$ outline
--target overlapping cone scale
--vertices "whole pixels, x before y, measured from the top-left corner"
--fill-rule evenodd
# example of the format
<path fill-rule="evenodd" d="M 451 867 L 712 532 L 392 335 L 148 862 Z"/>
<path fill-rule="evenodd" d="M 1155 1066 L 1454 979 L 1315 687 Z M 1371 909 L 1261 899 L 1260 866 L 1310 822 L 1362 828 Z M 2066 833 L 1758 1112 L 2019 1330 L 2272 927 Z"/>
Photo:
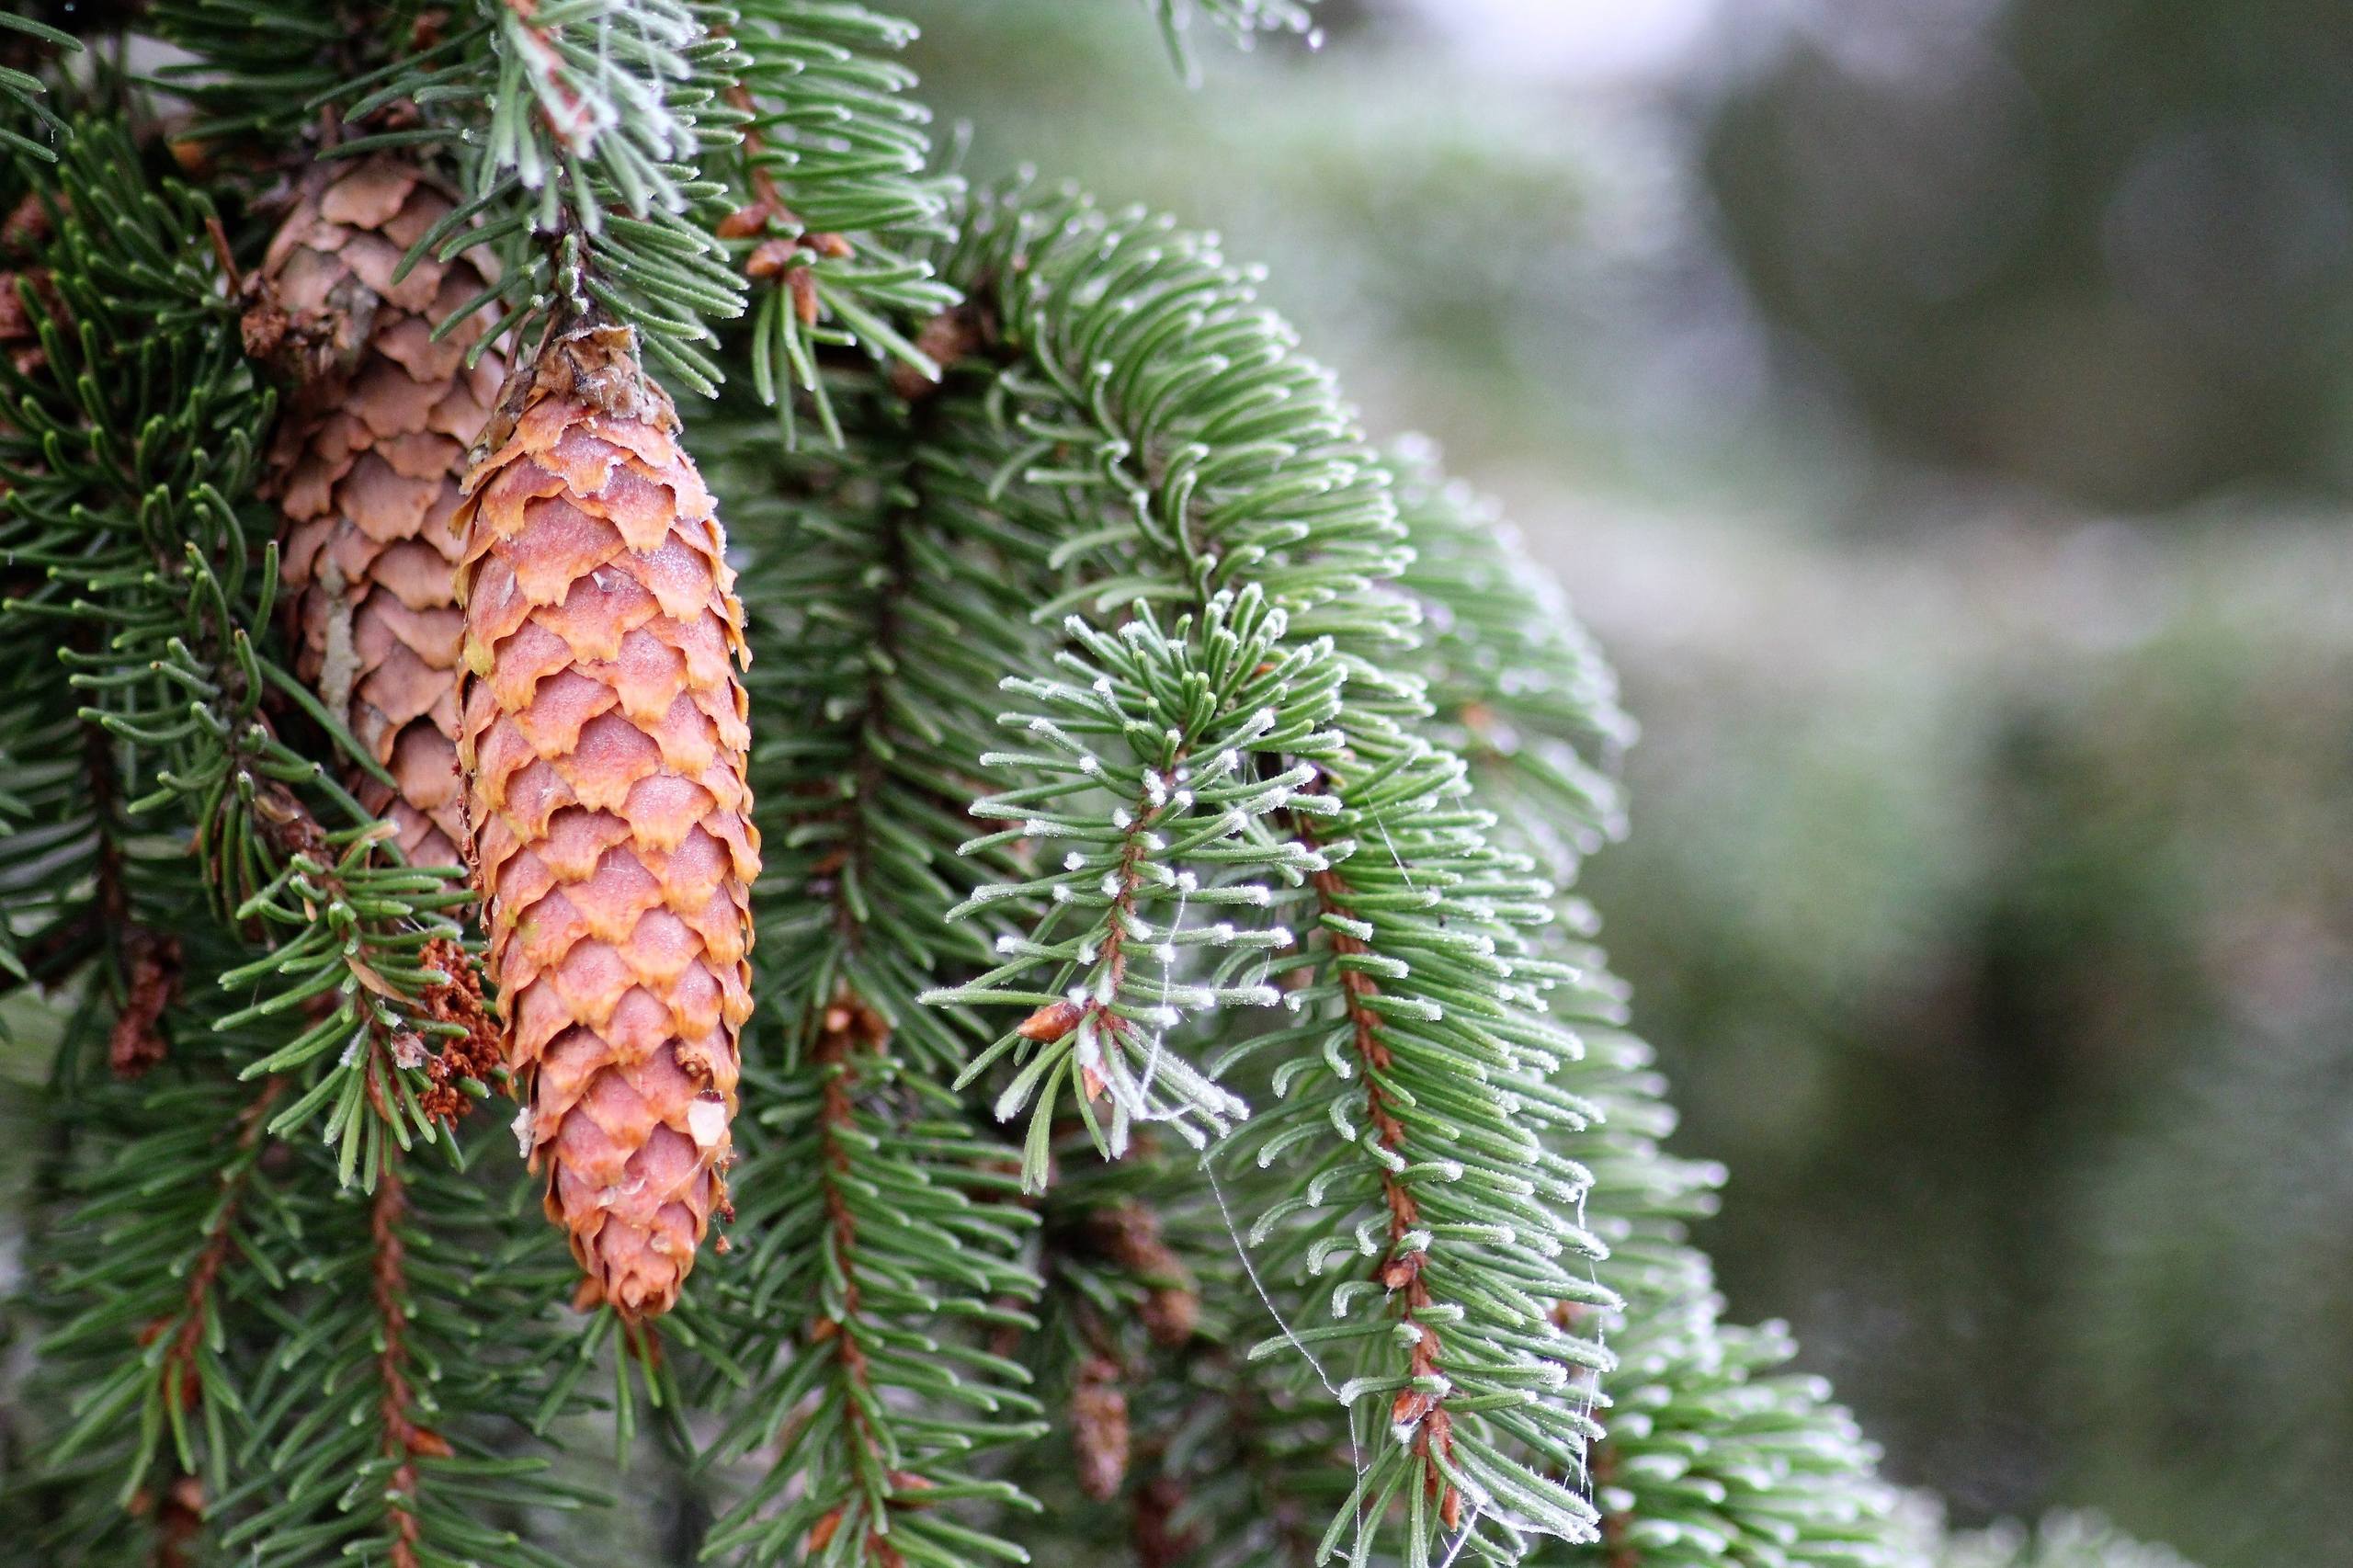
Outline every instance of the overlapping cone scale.
<path fill-rule="evenodd" d="M 412 865 L 458 865 L 463 828 L 462 790 L 457 768 L 457 682 L 463 626 L 452 579 L 461 540 L 453 525 L 465 452 L 481 432 L 507 369 L 494 350 L 469 369 L 465 356 L 492 324 L 478 313 L 435 343 L 431 334 L 497 275 L 488 253 L 472 249 L 445 262 L 427 257 L 395 281 L 403 255 L 454 206 L 450 197 L 413 163 L 379 156 L 339 165 L 302 196 L 271 241 L 244 323 L 248 348 L 288 371 L 294 390 L 274 445 L 272 489 L 287 519 L 281 566 L 297 643 L 297 669 L 398 784 L 355 778 L 362 802 L 389 818 Z"/>
<path fill-rule="evenodd" d="M 467 781 L 471 863 L 484 901 L 509 1064 L 529 1089 L 521 1141 L 548 1174 L 547 1210 L 566 1229 L 596 1297 L 640 1318 L 668 1309 L 724 1196 L 738 1072 L 737 1036 L 749 1012 L 749 889 L 760 863 L 745 774 L 748 736 L 741 613 L 711 498 L 682 447 L 669 401 L 642 374 L 627 328 L 585 324 L 557 336 L 509 387 L 464 483 L 458 584 L 465 616 L 460 752 Z"/>

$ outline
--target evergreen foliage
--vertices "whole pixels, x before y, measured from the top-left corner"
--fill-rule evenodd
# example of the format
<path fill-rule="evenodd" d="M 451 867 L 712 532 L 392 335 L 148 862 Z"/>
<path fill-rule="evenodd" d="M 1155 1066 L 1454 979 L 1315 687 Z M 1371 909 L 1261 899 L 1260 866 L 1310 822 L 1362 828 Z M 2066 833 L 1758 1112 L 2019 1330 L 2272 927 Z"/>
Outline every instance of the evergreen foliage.
<path fill-rule="evenodd" d="M 0 968 L 42 988 L 29 1013 L 55 1051 L 22 1333 L 38 1459 L 6 1483 L 37 1525 L 6 1547 L 40 1562 L 619 1562 L 648 1486 L 690 1488 L 682 1560 L 947 1567 L 985 1562 L 1924 1565 L 1868 1445 L 1774 1328 L 1731 1326 L 1686 1225 L 1710 1210 L 1722 1172 L 1662 1149 L 1674 1119 L 1569 882 L 1623 821 L 1610 770 L 1631 733 L 1603 660 L 1490 512 L 1412 449 L 1385 454 L 1213 238 L 1032 181 L 972 194 L 934 168 L 895 21 L 839 0 L 620 0 L 313 10 L 260 0 L 163 0 L 130 25 L 184 51 L 146 83 L 99 74 L 60 120 L 11 75 L 6 193 L 42 216 L 13 282 L 33 349 L 1 366 Z M 281 391 L 244 349 L 237 281 L 267 243 L 275 189 L 313 157 L 390 152 L 432 162 L 465 197 L 404 263 L 487 244 L 501 267 L 482 299 L 520 346 L 592 306 L 630 325 L 668 381 L 730 530 L 752 647 L 753 785 L 765 846 L 731 1237 L 658 1325 L 565 1310 L 569 1272 L 492 1115 L 462 1113 L 507 1084 L 483 1048 L 458 873 L 407 866 L 337 778 L 376 765 L 289 670 L 266 457 Z M 2133 1568 L 2136 1550 L 2066 1526 L 2017 1561 Z M 1304 6 L 1203 3 L 1227 32 L 1307 27 Z M 604 1484 L 578 1485 L 579 1454 L 608 1441 L 645 1459 Z M 176 115 L 181 165 L 144 128 Z"/>

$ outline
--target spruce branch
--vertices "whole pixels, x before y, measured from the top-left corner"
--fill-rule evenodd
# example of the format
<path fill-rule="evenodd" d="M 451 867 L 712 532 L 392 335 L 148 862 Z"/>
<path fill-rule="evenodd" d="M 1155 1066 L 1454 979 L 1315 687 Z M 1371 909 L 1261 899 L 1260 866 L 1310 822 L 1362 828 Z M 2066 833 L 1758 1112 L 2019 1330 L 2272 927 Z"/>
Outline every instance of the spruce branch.
<path fill-rule="evenodd" d="M 761 1239 L 696 1285 L 682 1320 L 712 1354 L 699 1396 L 727 1410 L 710 1462 L 747 1478 L 706 1550 L 745 1562 L 935 1562 L 1015 1552 L 979 1513 L 1028 1505 L 1019 1489 L 975 1468 L 977 1457 L 1040 1431 L 1022 1369 L 987 1348 L 991 1335 L 1025 1328 L 1035 1279 L 1017 1256 L 1033 1216 L 1012 1203 L 1008 1151 L 968 1127 L 940 1084 L 974 1049 L 970 1017 L 914 1002 L 933 975 L 976 970 L 989 952 L 984 937 L 940 926 L 934 913 L 949 896 L 941 874 L 971 825 L 957 793 L 988 728 L 966 705 L 994 680 L 996 639 L 1021 635 L 1017 617 L 961 626 L 974 606 L 1005 590 L 990 561 L 923 526 L 911 499 L 911 454 L 885 430 L 835 453 L 787 456 L 779 475 L 776 430 L 765 422 L 706 426 L 703 447 L 715 477 L 762 472 L 733 519 L 746 596 L 754 705 L 769 725 L 752 762 L 767 864 L 755 898 L 762 937 L 758 1030 L 770 1067 L 748 1072 L 744 1085 L 741 1233 Z M 861 413 L 887 425 L 877 377 L 847 394 Z"/>
<path fill-rule="evenodd" d="M 268 1111 L 286 1085 L 274 1079 L 254 1094 L 213 1078 L 148 1095 L 140 1126 L 125 1129 L 111 1162 L 73 1177 L 66 1190 L 76 1199 L 63 1250 L 70 1259 L 49 1286 L 56 1310 L 41 1344 L 44 1372 L 61 1377 L 58 1426 L 42 1449 L 42 1471 L 52 1478 L 90 1471 L 85 1495 L 115 1509 L 193 1486 L 197 1497 L 220 1495 L 228 1483 L 231 1433 L 244 1419 L 231 1335 L 252 1277 L 283 1267 L 267 1216 L 276 1182 L 264 1171 Z"/>
<path fill-rule="evenodd" d="M 262 0 L 151 0 L 128 19 L 129 27 L 174 47 L 138 84 L 189 110 L 173 132 L 176 143 L 191 154 L 230 165 L 285 160 L 287 150 L 332 139 L 335 128 L 318 111 L 353 78 L 368 76 L 400 47 L 428 47 L 449 12 L 436 0 L 392 0 L 376 5 L 349 0 L 291 8 Z"/>
<path fill-rule="evenodd" d="M 530 0 L 472 0 L 462 20 L 377 29 L 378 67 L 317 96 L 358 130 L 336 152 L 438 148 L 458 165 L 467 200 L 413 246 L 403 268 L 482 243 L 501 258 L 499 278 L 440 324 L 442 334 L 479 311 L 494 311 L 518 344 L 535 341 L 551 315 L 570 320 L 599 308 L 636 330 L 654 366 L 688 390 L 710 395 L 723 378 L 719 324 L 742 316 L 757 292 L 746 347 L 727 353 L 791 431 L 794 388 L 812 398 L 825 433 L 839 435 L 816 365 L 820 347 L 854 345 L 930 373 L 927 359 L 892 324 L 942 310 L 953 298 L 915 254 L 915 242 L 942 236 L 950 182 L 926 172 L 926 113 L 905 96 L 913 78 L 891 59 L 914 35 L 907 24 L 835 0 L 761 0 L 728 9 L 699 0 L 605 0 L 559 6 Z"/>
<path fill-rule="evenodd" d="M 707 392 L 718 384 L 713 323 L 742 314 L 745 287 L 709 226 L 721 190 L 701 173 L 702 160 L 736 141 L 739 117 L 722 102 L 734 61 L 717 7 L 692 0 L 602 0 L 543 6 L 535 0 L 473 0 L 462 20 L 388 40 L 391 60 L 321 97 L 358 131 L 335 149 L 346 157 L 384 148 L 440 148 L 457 164 L 466 200 L 415 242 L 394 280 L 429 255 L 444 259 L 480 243 L 498 255 L 499 277 L 436 327 L 444 335 L 482 310 L 494 310 L 517 344 L 536 343 L 552 319 L 576 320 L 598 306 L 639 332 L 647 355 L 688 386 Z M 394 111 L 401 124 L 377 129 L 378 119 Z M 496 335 L 483 334 L 472 352 L 482 353 Z"/>
<path fill-rule="evenodd" d="M 21 67 L 31 63 L 29 44 L 78 53 L 83 44 L 71 35 L 27 17 L 13 13 L 0 13 L 0 107 L 8 111 L 7 119 L 0 120 L 0 148 L 48 163 L 56 162 L 52 146 L 8 122 L 13 119 L 52 139 L 66 130 L 65 122 L 41 101 L 47 90 L 38 75 Z"/>
<path fill-rule="evenodd" d="M 271 417 L 272 399 L 253 379 L 207 233 L 210 207 L 176 183 L 147 184 L 137 153 L 119 127 L 97 119 L 65 142 L 49 205 L 61 214 L 43 253 L 62 308 L 40 324 L 43 362 L 37 374 L 0 366 L 16 397 L 12 422 L 43 456 L 40 470 L 20 473 L 6 502 L 12 559 L 43 572 L 47 582 L 0 605 L 0 619 L 21 618 L 58 636 L 81 722 L 107 735 L 127 822 L 188 835 L 217 911 L 256 940 L 261 956 L 218 977 L 254 999 L 222 1021 L 230 1029 L 334 997 L 305 1029 L 247 1064 L 247 1077 L 297 1074 L 304 1082 L 273 1123 L 281 1131 L 323 1112 L 347 1179 L 372 1180 L 387 1146 L 437 1138 L 417 1100 L 426 1087 L 424 1040 L 454 1033 L 423 1008 L 423 990 L 446 978 L 418 960 L 464 895 L 449 875 L 410 869 L 384 845 L 382 830 L 319 763 L 284 738 L 275 713 L 287 708 L 335 738 L 361 767 L 367 759 L 269 652 L 265 637 L 278 573 L 267 521 L 250 503 L 257 471 L 253 432 Z M 96 848 L 101 918 L 117 854 L 102 823 Z M 310 801 L 350 825 L 324 827 Z"/>
<path fill-rule="evenodd" d="M 1936 1568 L 2190 1568 L 2188 1561 L 2169 1548 L 2133 1541 L 2103 1518 L 2080 1511 L 2057 1511 L 2040 1520 L 2030 1529 L 2006 1522 L 1984 1530 L 1957 1534 L 1941 1542 L 1934 1557 Z"/>
<path fill-rule="evenodd" d="M 1425 680 L 1438 734 L 1464 758 L 1480 790 L 1518 847 L 1527 849 L 1559 886 L 1573 882 L 1582 858 L 1625 834 L 1628 820 L 1616 770 L 1637 729 L 1620 706 L 1615 676 L 1549 571 L 1532 558 L 1496 505 L 1443 474 L 1427 442 L 1399 442 L 1390 453 L 1394 492 L 1413 553 L 1399 583 L 1421 606 L 1425 631 L 1414 666 Z"/>
<path fill-rule="evenodd" d="M 1536 934 L 1539 948 L 1566 976 L 1552 993 L 1553 1012 L 1586 1045 L 1559 1082 L 1602 1110 L 1601 1123 L 1574 1147 L 1595 1176 L 1586 1219 L 1610 1247 L 1597 1275 L 1624 1305 L 1572 1308 L 1576 1324 L 1607 1336 L 1619 1362 L 1602 1386 L 1611 1414 L 1588 1461 L 1602 1540 L 1592 1549 L 1545 1545 L 1532 1561 L 1565 1567 L 1599 1559 L 1610 1568 L 1688 1568 L 1767 1555 L 1788 1562 L 1882 1568 L 1908 1561 L 1893 1528 L 1895 1494 L 1875 1476 L 1876 1452 L 1818 1381 L 1781 1370 L 1794 1350 L 1784 1328 L 1726 1324 L 1708 1262 L 1687 1240 L 1688 1222 L 1712 1211 L 1722 1168 L 1669 1153 L 1662 1145 L 1675 1123 L 1649 1047 L 1626 1030 L 1626 992 L 1590 941 L 1592 913 L 1563 892 L 1555 922 Z M 1397 453 L 1398 495 L 1416 559 L 1402 579 L 1423 603 L 1431 632 L 1417 660 L 1442 722 L 1461 741 L 1475 797 L 1498 810 L 1498 831 L 1566 883 L 1584 855 L 1624 825 L 1612 771 L 1632 728 L 1617 707 L 1614 678 L 1582 629 L 1528 560 L 1493 506 L 1443 478 L 1425 448 Z"/>
<path fill-rule="evenodd" d="M 1234 1028 L 1212 1075 L 1246 1063 L 1267 1086 L 1269 1104 L 1216 1151 L 1284 1167 L 1290 1187 L 1259 1214 L 1252 1240 L 1287 1291 L 1329 1289 L 1335 1325 L 1268 1338 L 1258 1355 L 1348 1358 L 1339 1394 L 1359 1432 L 1391 1432 L 1350 1478 L 1317 1555 L 1392 1551 L 1413 1564 L 1437 1562 L 1459 1525 L 1496 1558 L 1518 1560 L 1530 1536 L 1593 1540 L 1597 1515 L 1582 1494 L 1590 1374 L 1608 1358 L 1563 1324 L 1563 1308 L 1615 1303 L 1586 1270 L 1603 1249 L 1572 1217 L 1591 1179 L 1544 1136 L 1577 1134 L 1594 1108 L 1552 1083 L 1578 1041 L 1545 1018 L 1546 994 L 1568 971 L 1532 952 L 1526 934 L 1550 918 L 1549 890 L 1524 860 L 1492 846 L 1493 818 L 1467 804 L 1462 763 L 1420 733 L 1429 711 L 1418 683 L 1384 671 L 1412 642 L 1415 605 L 1384 584 L 1405 563 L 1388 481 L 1330 384 L 1208 242 L 1131 213 L 1106 220 L 1077 199 L 1011 190 L 979 203 L 948 271 L 995 311 L 997 414 L 958 432 L 983 450 L 989 508 L 1066 531 L 1054 559 L 1066 585 L 1038 613 L 1083 604 L 1106 616 L 1174 599 L 1188 656 L 1216 668 L 1202 638 L 1222 593 L 1249 585 L 1285 617 L 1278 645 L 1338 677 L 1330 739 L 1253 763 L 1239 787 L 1280 791 L 1271 840 L 1317 868 L 1258 915 L 1256 929 L 1302 932 L 1272 967 L 1294 1022 L 1260 1031 Z M 1037 1010 L 1063 1001 L 1036 987 L 1011 1000 Z M 1039 786 L 1042 801 L 1075 788 L 1066 777 Z"/>
<path fill-rule="evenodd" d="M 1326 730 L 1345 673 L 1325 642 L 1282 649 L 1288 619 L 1255 588 L 1212 597 L 1199 624 L 1184 615 L 1165 633 L 1147 608 L 1112 635 L 1071 617 L 1064 627 L 1076 650 L 1055 656 L 1063 679 L 1008 678 L 1006 687 L 1043 709 L 1002 719 L 1044 750 L 983 756 L 982 764 L 1014 775 L 1020 787 L 974 803 L 973 815 L 1018 824 L 967 843 L 966 853 L 1020 840 L 1068 847 L 1043 883 L 986 883 L 948 917 L 970 915 L 1008 894 L 1048 893 L 1051 909 L 1028 937 L 1000 937 L 1008 960 L 962 986 L 926 994 L 932 1003 L 1015 1003 L 1034 1010 L 964 1071 L 967 1082 L 1008 1051 L 1022 1066 L 995 1103 L 1000 1120 L 1030 1110 L 1024 1183 L 1041 1189 L 1059 1079 L 1108 1156 L 1125 1153 L 1135 1123 L 1168 1122 L 1196 1148 L 1224 1135 L 1249 1108 L 1167 1047 L 1166 1037 L 1192 1015 L 1232 1006 L 1273 1006 L 1279 996 L 1262 979 L 1272 954 L 1292 940 L 1282 927 L 1252 928 L 1223 915 L 1268 906 L 1276 880 L 1296 885 L 1324 864 L 1313 848 L 1265 827 L 1314 776 L 1308 761 L 1261 769 L 1258 759 L 1327 756 L 1337 743 Z M 1098 1126 L 1092 1104 L 1108 1093 L 1109 1128 Z"/>
<path fill-rule="evenodd" d="M 1234 46 L 1247 51 L 1260 33 L 1286 32 L 1308 37 L 1312 46 L 1321 40 L 1313 26 L 1313 0 L 1147 0 L 1155 17 L 1171 60 L 1188 85 L 1199 85 L 1199 71 L 1190 45 L 1189 29 L 1201 21 L 1223 33 Z"/>
<path fill-rule="evenodd" d="M 889 1056 L 887 1024 L 847 994 L 829 1007 L 805 1071 L 772 1087 L 762 1120 L 768 1136 L 745 1163 L 745 1226 L 761 1234 L 761 1275 L 718 1303 L 717 1314 L 760 1313 L 736 1329 L 742 1345 L 766 1347 L 752 1385 L 712 1451 L 722 1460 L 759 1454 L 765 1470 L 707 1541 L 706 1552 L 756 1563 L 805 1558 L 896 1568 L 911 1562 L 955 1563 L 972 1551 L 1017 1562 L 1018 1549 L 959 1521 L 960 1505 L 1032 1506 L 1016 1485 L 971 1468 L 971 1456 L 1038 1436 L 1037 1402 L 1018 1391 L 1023 1371 L 972 1337 L 972 1331 L 1029 1322 L 1001 1301 L 1027 1300 L 1035 1282 L 1013 1259 L 1018 1225 L 1028 1214 L 1001 1201 L 1009 1180 L 988 1168 L 997 1151 L 968 1131 L 938 1087 L 904 1075 Z M 769 1315 L 783 1310 L 800 1325 L 800 1346 L 779 1359 Z"/>
<path fill-rule="evenodd" d="M 741 59 L 726 100 L 745 118 L 729 187 L 745 197 L 717 226 L 721 238 L 748 243 L 741 265 L 758 288 L 745 354 L 756 392 L 779 415 L 788 447 L 796 439 L 793 390 L 807 395 L 821 430 L 835 445 L 842 433 L 817 362 L 824 347 L 858 346 L 894 360 L 918 378 L 937 378 L 938 365 L 894 324 L 946 311 L 955 299 L 919 256 L 921 244 L 945 237 L 955 180 L 929 172 L 928 111 L 909 97 L 914 75 L 892 58 L 916 36 L 909 23 L 836 0 L 761 0 L 743 6 L 731 32 Z"/>

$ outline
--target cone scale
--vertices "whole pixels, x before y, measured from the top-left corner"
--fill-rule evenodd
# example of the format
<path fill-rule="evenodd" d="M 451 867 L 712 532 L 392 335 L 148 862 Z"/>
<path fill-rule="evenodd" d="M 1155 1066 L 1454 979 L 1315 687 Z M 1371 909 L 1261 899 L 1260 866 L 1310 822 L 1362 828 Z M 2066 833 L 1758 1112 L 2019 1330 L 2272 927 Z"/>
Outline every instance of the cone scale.
<path fill-rule="evenodd" d="M 507 1055 L 526 1101 L 517 1132 L 587 1278 L 581 1295 L 641 1319 L 668 1310 L 724 1199 L 743 1025 L 749 1013 L 749 889 L 760 864 L 745 771 L 748 738 L 742 617 L 711 498 L 681 445 L 671 403 L 642 372 L 629 329 L 593 319 L 559 332 L 509 383 L 463 484 L 457 589 L 465 612 L 460 735 L 472 867 L 485 910 Z"/>

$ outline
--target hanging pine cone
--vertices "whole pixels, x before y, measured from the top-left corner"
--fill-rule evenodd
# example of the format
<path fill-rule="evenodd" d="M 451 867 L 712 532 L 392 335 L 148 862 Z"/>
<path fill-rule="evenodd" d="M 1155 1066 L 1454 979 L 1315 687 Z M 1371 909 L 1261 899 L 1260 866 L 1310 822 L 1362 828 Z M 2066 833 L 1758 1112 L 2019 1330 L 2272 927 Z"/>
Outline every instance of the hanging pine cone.
<path fill-rule="evenodd" d="M 466 617 L 461 738 L 477 887 L 485 901 L 509 1064 L 529 1086 L 521 1139 L 534 1160 L 549 1160 L 548 1212 L 566 1228 L 588 1279 L 583 1294 L 645 1317 L 668 1308 L 723 1197 L 738 1067 L 736 1036 L 750 1010 L 748 888 L 759 867 L 745 778 L 746 699 L 735 663 L 748 657 L 713 502 L 681 447 L 671 403 L 642 372 L 630 329 L 593 321 L 559 335 L 510 385 L 465 482 L 459 588 Z"/>
<path fill-rule="evenodd" d="M 438 344 L 430 333 L 495 276 L 494 262 L 477 250 L 442 263 L 427 258 L 395 283 L 400 258 L 453 204 L 415 165 L 381 156 L 331 168 L 333 177 L 304 196 L 271 241 L 244 324 L 248 350 L 283 369 L 296 389 L 274 450 L 277 497 L 288 520 L 282 567 L 298 647 L 298 671 L 398 783 L 397 791 L 367 776 L 355 780 L 363 803 L 389 818 L 412 865 L 457 865 L 462 831 L 462 793 L 456 759 L 458 662 L 463 625 L 453 589 L 459 468 L 494 403 L 506 367 L 494 352 L 468 370 L 463 357 L 491 324 L 484 314 L 467 319 Z"/>

